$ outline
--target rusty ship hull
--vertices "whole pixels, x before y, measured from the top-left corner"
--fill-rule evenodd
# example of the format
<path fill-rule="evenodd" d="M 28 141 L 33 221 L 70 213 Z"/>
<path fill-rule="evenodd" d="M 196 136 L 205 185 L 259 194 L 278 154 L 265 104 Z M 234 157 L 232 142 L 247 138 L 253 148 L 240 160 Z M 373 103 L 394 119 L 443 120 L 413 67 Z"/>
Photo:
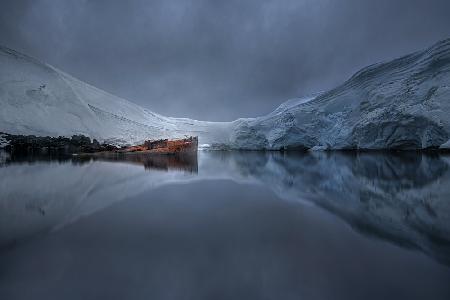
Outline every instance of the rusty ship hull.
<path fill-rule="evenodd" d="M 144 144 L 132 146 L 124 147 L 116 149 L 109 151 L 103 151 L 91 153 L 82 153 L 82 155 L 102 155 L 106 156 L 111 155 L 113 156 L 118 155 L 172 155 L 183 154 L 188 155 L 197 154 L 198 146 L 198 137 L 188 137 L 190 138 L 170 140 L 169 139 L 153 140 L 148 140 L 144 142 Z"/>

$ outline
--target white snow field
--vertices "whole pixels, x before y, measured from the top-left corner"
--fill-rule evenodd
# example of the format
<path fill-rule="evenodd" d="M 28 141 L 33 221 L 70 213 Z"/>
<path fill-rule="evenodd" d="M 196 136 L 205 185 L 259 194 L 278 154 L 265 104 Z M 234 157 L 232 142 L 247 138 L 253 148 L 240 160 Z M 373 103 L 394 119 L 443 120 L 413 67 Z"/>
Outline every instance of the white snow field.
<path fill-rule="evenodd" d="M 273 112 L 263 117 L 240 119 L 230 122 L 207 122 L 181 118 L 172 118 L 159 115 L 130 102 L 89 85 L 51 66 L 8 48 L 0 47 L 0 131 L 12 134 L 32 134 L 42 136 L 68 136 L 79 134 L 116 144 L 135 144 L 147 139 L 172 138 L 194 135 L 198 136 L 202 148 L 219 149 L 273 150 L 284 149 L 324 150 L 329 149 L 407 149 L 450 148 L 450 38 L 437 43 L 428 49 L 387 62 L 376 64 L 363 69 L 343 84 L 332 90 L 308 97 L 290 100 L 282 104 Z"/>

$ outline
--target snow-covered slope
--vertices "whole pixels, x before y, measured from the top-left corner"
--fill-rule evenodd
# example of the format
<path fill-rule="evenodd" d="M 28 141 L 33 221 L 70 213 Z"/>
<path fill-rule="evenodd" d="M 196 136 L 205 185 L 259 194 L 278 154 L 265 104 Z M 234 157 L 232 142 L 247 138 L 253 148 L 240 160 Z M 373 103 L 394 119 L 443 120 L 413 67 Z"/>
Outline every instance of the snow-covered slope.
<path fill-rule="evenodd" d="M 226 130 L 230 123 L 214 123 L 164 117 L 78 80 L 59 70 L 8 48 L 0 47 L 0 132 L 6 132 L 12 134 L 32 134 L 42 136 L 70 136 L 74 134 L 81 134 L 102 140 L 106 140 L 121 143 L 134 143 L 151 138 L 181 137 L 185 135 L 193 134 L 201 136 L 204 142 L 212 143 L 219 142 L 214 138 L 220 138 Z"/>
<path fill-rule="evenodd" d="M 214 148 L 247 149 L 280 149 L 284 148 L 311 149 L 382 149 L 389 148 L 408 149 L 450 147 L 450 39 L 439 42 L 428 49 L 389 62 L 372 65 L 360 71 L 342 85 L 330 91 L 304 98 L 289 100 L 267 116 L 256 118 L 239 119 L 232 122 L 206 122 L 180 118 L 165 117 L 82 82 L 59 70 L 8 48 L 0 47 L 0 131 L 15 134 L 30 134 L 51 136 L 81 134 L 102 140 L 119 143 L 136 143 L 145 139 L 172 138 L 188 135 L 198 135 L 200 144 L 207 144 Z"/>
<path fill-rule="evenodd" d="M 430 48 L 389 62 L 372 65 L 358 72 L 344 84 L 330 91 L 321 94 L 307 102 L 296 105 L 287 105 L 287 109 L 276 112 L 265 117 L 248 120 L 242 120 L 234 130 L 233 141 L 235 148 L 265 148 L 276 149 L 284 147 L 311 149 L 384 149 L 388 148 L 415 149 L 435 147 L 450 147 L 450 38 L 436 44 Z"/>

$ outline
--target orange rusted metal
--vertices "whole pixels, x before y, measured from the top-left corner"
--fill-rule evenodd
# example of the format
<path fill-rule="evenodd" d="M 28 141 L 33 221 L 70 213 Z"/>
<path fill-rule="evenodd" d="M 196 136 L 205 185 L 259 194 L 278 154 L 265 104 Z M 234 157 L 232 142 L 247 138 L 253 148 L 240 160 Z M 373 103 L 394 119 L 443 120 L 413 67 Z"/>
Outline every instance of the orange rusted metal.
<path fill-rule="evenodd" d="M 120 153 L 132 153 L 136 152 L 141 153 L 169 154 L 183 153 L 187 153 L 196 152 L 198 147 L 198 137 L 189 137 L 189 138 L 174 140 L 162 139 L 164 140 L 148 140 L 144 142 L 144 144 L 127 147 L 114 151 Z"/>

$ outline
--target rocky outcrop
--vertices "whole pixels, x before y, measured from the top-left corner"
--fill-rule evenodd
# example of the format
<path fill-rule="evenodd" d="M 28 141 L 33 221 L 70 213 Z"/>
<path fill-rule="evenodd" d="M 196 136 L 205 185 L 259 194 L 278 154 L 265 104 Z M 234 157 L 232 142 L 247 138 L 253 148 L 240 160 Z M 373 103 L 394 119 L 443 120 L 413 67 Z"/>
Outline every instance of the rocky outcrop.
<path fill-rule="evenodd" d="M 81 135 L 75 135 L 70 138 L 64 137 L 39 137 L 32 135 L 25 136 L 23 135 L 13 135 L 2 133 L 3 137 L 6 141 L 4 148 L 7 152 L 22 155 L 27 154 L 34 155 L 57 154 L 89 153 L 104 151 L 111 151 L 117 149 L 114 146 L 106 144 L 100 144 L 96 139 L 92 140 L 88 137 Z"/>

